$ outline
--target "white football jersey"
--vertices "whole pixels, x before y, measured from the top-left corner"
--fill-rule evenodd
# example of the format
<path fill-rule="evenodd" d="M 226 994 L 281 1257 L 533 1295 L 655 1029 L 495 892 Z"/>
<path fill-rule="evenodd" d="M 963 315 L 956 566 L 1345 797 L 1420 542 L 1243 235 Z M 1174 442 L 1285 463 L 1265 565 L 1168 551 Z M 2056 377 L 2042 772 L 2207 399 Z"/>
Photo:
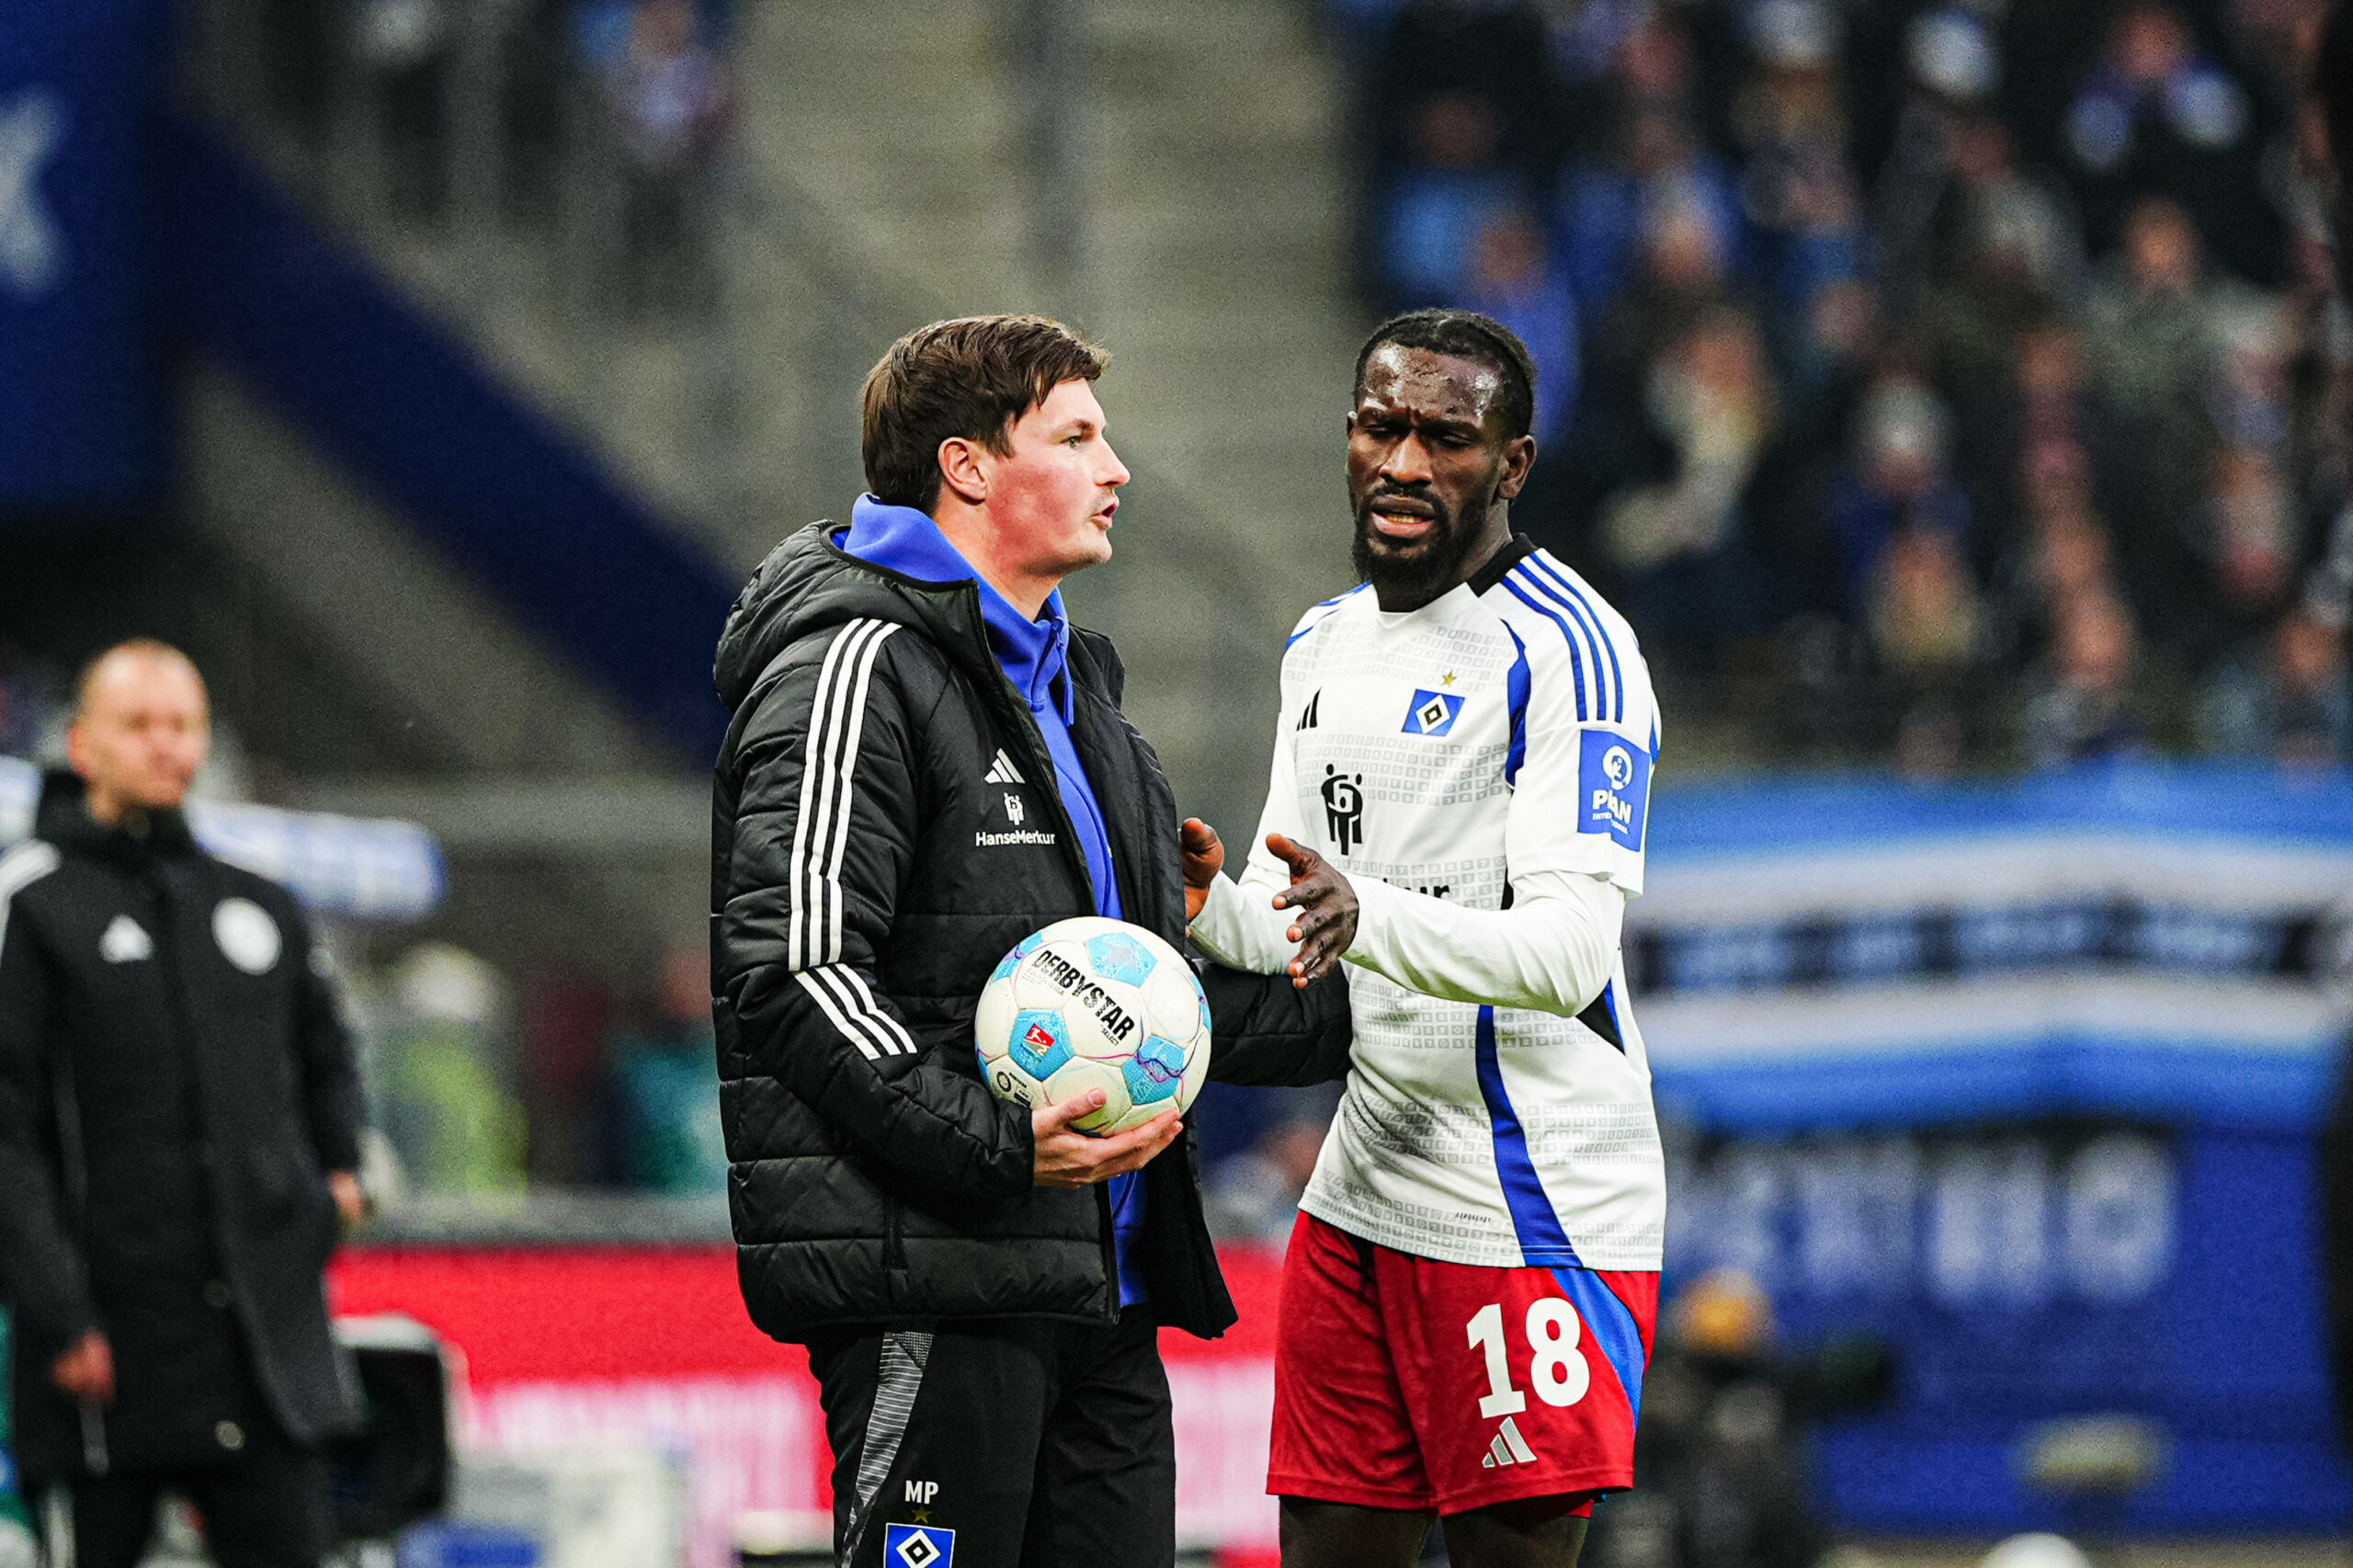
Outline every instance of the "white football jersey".
<path fill-rule="evenodd" d="M 1365 916 L 1347 966 L 1356 1035 L 1347 1091 L 1302 1207 L 1343 1230 L 1406 1253 L 1468 1265 L 1659 1268 L 1665 1214 L 1664 1167 L 1643 1045 L 1630 1003 L 1617 930 L 1625 898 L 1640 893 L 1658 719 L 1646 668 L 1628 624 L 1566 566 L 1518 539 L 1481 576 L 1415 612 L 1384 614 L 1368 586 L 1312 608 L 1290 636 L 1281 673 L 1282 702 L 1268 801 L 1239 889 L 1222 881 L 1193 930 L 1201 946 L 1227 962 L 1271 973 L 1291 956 L 1268 901 L 1289 872 L 1263 846 L 1271 832 L 1317 848 L 1357 884 Z M 1578 944 L 1586 943 L 1576 1001 L 1562 1003 L 1555 957 Z M 1557 927 L 1538 921 L 1540 909 L 1564 913 Z"/>

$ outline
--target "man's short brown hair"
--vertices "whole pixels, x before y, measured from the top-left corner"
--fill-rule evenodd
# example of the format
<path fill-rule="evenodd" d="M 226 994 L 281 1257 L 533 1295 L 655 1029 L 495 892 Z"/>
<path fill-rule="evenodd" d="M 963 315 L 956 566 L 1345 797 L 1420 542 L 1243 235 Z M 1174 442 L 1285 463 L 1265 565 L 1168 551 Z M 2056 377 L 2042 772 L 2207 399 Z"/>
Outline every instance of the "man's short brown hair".
<path fill-rule="evenodd" d="M 937 503 L 942 475 L 938 454 L 942 442 L 953 437 L 975 441 L 1002 455 L 1009 450 L 1009 427 L 1066 381 L 1096 381 L 1108 361 L 1108 354 L 1050 318 L 1032 315 L 985 315 L 938 322 L 910 333 L 894 343 L 866 378 L 862 392 L 862 449 L 867 485 L 881 502 L 930 511 Z"/>

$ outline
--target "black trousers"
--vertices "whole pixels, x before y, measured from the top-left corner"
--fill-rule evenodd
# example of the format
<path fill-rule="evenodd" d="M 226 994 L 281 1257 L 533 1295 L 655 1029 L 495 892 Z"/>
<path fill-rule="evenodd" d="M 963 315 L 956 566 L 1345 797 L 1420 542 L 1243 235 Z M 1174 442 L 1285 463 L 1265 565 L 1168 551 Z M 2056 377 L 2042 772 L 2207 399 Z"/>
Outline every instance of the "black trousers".
<path fill-rule="evenodd" d="M 1033 1319 L 928 1324 L 900 1332 L 823 1335 L 809 1346 L 833 1450 L 835 1546 L 839 1562 L 862 1568 L 1171 1568 L 1175 1551 L 1175 1450 L 1167 1379 L 1158 1353 L 1156 1319 L 1148 1308 L 1130 1308 L 1116 1325 L 1084 1325 Z"/>
<path fill-rule="evenodd" d="M 135 1568 L 149 1546 L 162 1494 L 175 1492 L 191 1503 L 201 1518 L 206 1544 L 217 1568 L 315 1568 L 331 1544 L 326 1467 L 322 1455 L 268 1429 L 255 1432 L 245 1449 L 234 1456 L 189 1465 L 119 1471 L 102 1478 L 81 1477 L 63 1486 L 70 1498 L 75 1568 Z"/>

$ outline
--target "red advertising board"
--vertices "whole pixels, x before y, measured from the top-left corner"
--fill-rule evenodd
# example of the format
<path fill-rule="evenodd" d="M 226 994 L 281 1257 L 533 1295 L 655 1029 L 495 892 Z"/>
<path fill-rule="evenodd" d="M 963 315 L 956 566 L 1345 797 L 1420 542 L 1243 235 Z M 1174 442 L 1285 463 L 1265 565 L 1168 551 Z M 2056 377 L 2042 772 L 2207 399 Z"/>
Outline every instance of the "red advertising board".
<path fill-rule="evenodd" d="M 330 1267 L 330 1299 L 338 1316 L 403 1313 L 433 1328 L 461 1361 L 460 1437 L 468 1445 L 515 1451 L 610 1441 L 650 1443 L 682 1454 L 692 1476 L 693 1568 L 723 1568 L 738 1516 L 753 1510 L 818 1517 L 830 1507 L 828 1463 L 814 1388 L 802 1350 L 770 1340 L 749 1324 L 738 1294 L 733 1249 L 724 1245 L 384 1246 L 347 1249 Z M 1242 1320 L 1223 1339 L 1208 1342 L 1165 1333 L 1179 1453 L 1179 1534 L 1188 1542 L 1246 1554 L 1272 1547 L 1276 1513 L 1264 1490 L 1279 1256 L 1269 1250 L 1230 1246 L 1220 1253 Z"/>

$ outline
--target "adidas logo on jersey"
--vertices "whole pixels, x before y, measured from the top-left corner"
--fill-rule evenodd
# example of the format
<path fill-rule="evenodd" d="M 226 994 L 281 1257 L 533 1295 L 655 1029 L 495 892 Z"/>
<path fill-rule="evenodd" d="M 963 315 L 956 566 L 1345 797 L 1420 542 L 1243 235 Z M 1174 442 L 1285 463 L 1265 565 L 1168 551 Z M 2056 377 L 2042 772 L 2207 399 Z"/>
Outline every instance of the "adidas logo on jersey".
<path fill-rule="evenodd" d="M 1313 696 L 1295 725 L 1295 733 L 1318 727 L 1320 721 L 1320 701 L 1321 694 L 1320 689 Z"/>
<path fill-rule="evenodd" d="M 1492 1439 L 1489 1454 L 1482 1461 L 1482 1469 L 1489 1469 L 1534 1462 L 1537 1458 L 1516 1425 L 1516 1418 L 1506 1416 L 1498 1432 Z"/>
<path fill-rule="evenodd" d="M 984 775 L 984 782 L 995 785 L 1023 784 L 1026 780 L 1004 750 L 1000 747 L 996 752 L 992 765 Z"/>

